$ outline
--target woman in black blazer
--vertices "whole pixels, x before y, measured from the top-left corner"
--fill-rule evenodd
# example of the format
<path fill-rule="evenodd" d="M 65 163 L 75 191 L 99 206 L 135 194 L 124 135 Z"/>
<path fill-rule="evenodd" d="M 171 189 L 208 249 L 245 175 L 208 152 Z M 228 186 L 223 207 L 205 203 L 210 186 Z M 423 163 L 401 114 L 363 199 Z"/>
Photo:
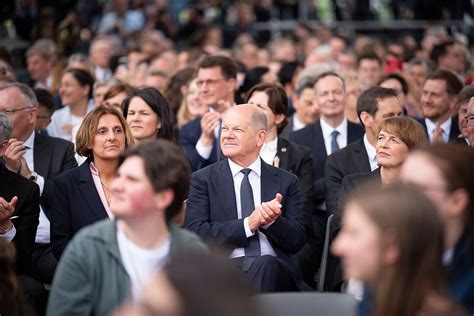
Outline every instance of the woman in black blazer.
<path fill-rule="evenodd" d="M 306 240 L 306 244 L 296 255 L 299 261 L 303 274 L 303 278 L 310 286 L 314 286 L 314 276 L 319 263 L 318 253 L 312 220 L 314 176 L 313 167 L 313 159 L 310 150 L 303 146 L 294 143 L 278 136 L 283 130 L 287 123 L 286 114 L 288 110 L 288 100 L 284 88 L 279 84 L 261 83 L 250 89 L 247 95 L 247 103 L 253 104 L 262 109 L 265 113 L 267 117 L 268 129 L 264 145 L 261 151 L 261 158 L 266 162 L 270 164 L 292 173 L 299 177 L 299 182 L 305 220 Z"/>
<path fill-rule="evenodd" d="M 52 203 L 51 222 L 51 244 L 54 255 L 59 260 L 65 248 L 76 232 L 83 227 L 103 219 L 112 217 L 109 212 L 110 185 L 115 176 L 120 154 L 124 151 L 127 146 L 133 144 L 133 137 L 122 114 L 116 108 L 109 106 L 101 106 L 96 108 L 87 115 L 80 127 L 76 139 L 77 153 L 88 158 L 81 166 L 67 171 L 56 178 L 54 194 Z"/>
<path fill-rule="evenodd" d="M 421 145 L 428 144 L 427 135 L 422 125 L 412 118 L 406 117 L 396 117 L 387 119 L 381 124 L 377 139 L 376 148 L 376 156 L 379 167 L 372 172 L 355 174 L 344 177 L 338 199 L 338 206 L 334 213 L 335 215 L 331 225 L 331 241 L 335 238 L 340 229 L 340 225 L 342 214 L 349 196 L 362 186 L 372 185 L 375 187 L 380 187 L 394 182 L 398 180 L 403 163 L 411 150 Z M 342 274 L 340 270 L 339 260 L 331 255 L 328 261 L 328 267 L 326 275 L 326 281 L 331 289 L 338 289 L 342 283 Z"/>
<path fill-rule="evenodd" d="M 426 133 L 422 126 L 415 120 L 408 117 L 395 117 L 387 119 L 381 124 L 377 139 L 376 148 L 376 157 L 379 167 L 370 173 L 363 173 L 346 176 L 343 180 L 339 194 L 338 205 L 338 211 L 335 216 L 340 218 L 348 195 L 359 186 L 366 183 L 371 183 L 378 186 L 388 184 L 398 180 L 402 165 L 409 152 L 413 149 L 421 145 L 428 144 Z"/>

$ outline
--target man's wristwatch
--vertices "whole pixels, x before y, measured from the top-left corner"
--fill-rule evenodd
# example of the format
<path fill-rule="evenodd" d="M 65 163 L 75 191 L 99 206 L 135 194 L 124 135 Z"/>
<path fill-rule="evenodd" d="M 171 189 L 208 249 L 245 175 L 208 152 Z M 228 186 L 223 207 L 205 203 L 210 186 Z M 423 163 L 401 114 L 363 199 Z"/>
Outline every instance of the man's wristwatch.
<path fill-rule="evenodd" d="M 36 182 L 37 178 L 38 178 L 38 174 L 34 171 L 33 170 L 30 174 L 29 178 L 28 179 L 32 181 Z"/>
<path fill-rule="evenodd" d="M 3 235 L 7 233 L 13 229 L 14 227 L 14 226 L 12 223 L 11 226 L 8 228 L 4 230 L 0 229 L 0 234 Z"/>

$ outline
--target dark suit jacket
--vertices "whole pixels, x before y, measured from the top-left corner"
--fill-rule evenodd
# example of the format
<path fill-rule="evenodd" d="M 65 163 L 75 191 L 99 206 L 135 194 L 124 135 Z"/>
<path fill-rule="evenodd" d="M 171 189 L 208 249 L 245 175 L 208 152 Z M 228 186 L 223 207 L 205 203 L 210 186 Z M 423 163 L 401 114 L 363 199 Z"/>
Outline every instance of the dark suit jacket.
<path fill-rule="evenodd" d="M 330 227 L 330 238 L 331 242 L 335 239 L 341 227 L 341 218 L 348 196 L 361 185 L 368 183 L 372 183 L 374 185 L 381 185 L 380 169 L 378 168 L 371 172 L 354 174 L 344 177 L 341 188 L 339 192 L 338 205 L 334 212 L 335 216 Z M 343 282 L 341 266 L 339 258 L 334 256 L 329 251 L 325 281 L 325 286 L 324 290 L 329 291 L 340 291 L 340 288 Z"/>
<path fill-rule="evenodd" d="M 77 163 L 74 156 L 74 146 L 71 142 L 58 138 L 36 133 L 35 138 L 33 155 L 35 171 L 45 179 L 45 183 L 41 197 L 41 205 L 47 217 L 50 218 L 54 188 L 54 179 L 60 174 L 66 170 L 77 167 Z"/>
<path fill-rule="evenodd" d="M 449 134 L 449 139 L 450 141 L 455 139 L 459 136 L 460 132 L 459 128 L 458 119 L 458 118 L 454 116 L 450 118 L 452 119 L 451 126 Z M 417 121 L 421 123 L 425 130 L 429 139 L 429 132 L 426 125 L 425 119 L 417 119 Z"/>
<path fill-rule="evenodd" d="M 369 159 L 364 144 L 363 137 L 359 140 L 350 144 L 346 147 L 328 156 L 326 163 L 325 172 L 326 186 L 327 190 L 326 195 L 326 207 L 329 214 L 333 214 L 337 207 L 338 194 L 345 176 L 360 173 L 367 173 L 371 171 Z"/>
<path fill-rule="evenodd" d="M 346 203 L 351 193 L 352 193 L 362 185 L 369 184 L 376 186 L 382 186 L 380 168 L 378 168 L 373 171 L 364 173 L 352 174 L 344 177 L 339 194 L 337 205 L 337 207 L 334 212 L 335 216 L 334 224 L 339 224 L 336 229 L 340 229 L 340 221 Z"/>
<path fill-rule="evenodd" d="M 34 245 L 37 228 L 39 221 L 39 187 L 34 183 L 17 174 L 10 171 L 0 163 L 0 196 L 9 202 L 16 195 L 18 199 L 13 216 L 18 216 L 18 218 L 12 220 L 16 230 L 16 234 L 13 240 L 17 253 L 17 272 L 20 274 L 30 274 L 32 266 L 32 253 Z"/>
<path fill-rule="evenodd" d="M 291 133 L 290 140 L 296 143 L 310 148 L 313 156 L 314 162 L 315 181 L 314 190 L 315 206 L 318 205 L 324 201 L 326 193 L 325 174 L 325 167 L 327 156 L 321 125 L 319 119 L 317 122 L 302 129 Z M 350 144 L 363 136 L 364 132 L 363 128 L 359 125 L 349 122 L 348 121 L 347 132 L 347 144 Z"/>
<path fill-rule="evenodd" d="M 461 135 L 460 134 L 457 138 L 450 140 L 450 143 L 453 143 L 463 145 L 469 146 L 468 142 L 467 142 L 466 138 L 465 138 Z"/>
<path fill-rule="evenodd" d="M 185 227 L 198 234 L 203 240 L 227 247 L 230 251 L 235 248 L 248 246 L 249 242 L 244 229 L 243 218 L 238 219 L 235 193 L 233 179 L 227 159 L 225 159 L 193 173 L 185 217 Z M 282 204 L 282 215 L 267 229 L 260 229 L 266 236 L 277 254 L 280 261 L 287 266 L 295 282 L 298 286 L 302 285 L 301 274 L 296 258 L 292 255 L 298 252 L 303 246 L 305 242 L 305 236 L 300 195 L 298 184 L 298 179 L 295 175 L 269 165 L 262 161 L 261 178 L 261 202 L 273 200 L 276 193 L 281 193 L 283 197 Z"/>
<path fill-rule="evenodd" d="M 474 246 L 472 233 L 465 231 L 455 247 L 451 263 L 448 267 L 448 287 L 451 298 L 456 302 L 464 306 L 469 312 L 474 314 L 474 301 L 473 297 L 474 291 Z"/>
<path fill-rule="evenodd" d="M 205 159 L 199 155 L 195 147 L 201 135 L 202 131 L 200 124 L 201 122 L 201 118 L 198 118 L 182 126 L 179 135 L 179 144 L 184 150 L 186 157 L 187 157 L 193 171 L 196 171 L 204 167 L 217 161 L 219 156 L 218 153 L 219 147 L 217 143 L 217 139 L 215 137 L 214 139 L 212 151 L 209 159 Z"/>
<path fill-rule="evenodd" d="M 86 161 L 80 166 L 65 172 L 56 178 L 55 184 L 51 216 L 51 246 L 55 257 L 59 260 L 65 248 L 77 231 L 86 226 L 109 217 L 102 203 L 94 183 L 90 170 L 90 162 Z"/>
<path fill-rule="evenodd" d="M 315 270 L 317 267 L 317 262 L 314 262 L 316 254 L 315 253 L 316 243 L 313 224 L 312 220 L 314 181 L 313 160 L 312 155 L 309 149 L 303 146 L 294 143 L 278 136 L 277 149 L 277 156 L 280 160 L 279 167 L 280 168 L 296 175 L 299 179 L 299 186 L 302 198 L 303 212 L 303 216 L 306 235 L 306 244 L 297 255 L 300 263 L 311 264 Z"/>

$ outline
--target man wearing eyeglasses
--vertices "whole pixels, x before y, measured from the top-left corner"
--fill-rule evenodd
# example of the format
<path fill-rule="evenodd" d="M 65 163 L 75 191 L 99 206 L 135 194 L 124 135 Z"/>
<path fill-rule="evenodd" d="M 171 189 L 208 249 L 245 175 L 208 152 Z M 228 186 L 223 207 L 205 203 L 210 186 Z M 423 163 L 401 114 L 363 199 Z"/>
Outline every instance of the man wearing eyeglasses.
<path fill-rule="evenodd" d="M 458 95 L 458 99 L 457 103 L 458 109 L 458 114 L 457 116 L 460 133 L 457 138 L 452 141 L 452 142 L 464 145 L 469 145 L 468 132 L 468 125 L 466 120 L 468 111 L 468 105 L 471 98 L 474 97 L 474 85 L 468 85 L 462 89 Z"/>
<path fill-rule="evenodd" d="M 467 123 L 467 136 L 469 143 L 472 148 L 474 148 L 474 97 L 470 99 L 468 106 L 468 110 L 465 119 Z"/>
<path fill-rule="evenodd" d="M 32 89 L 23 84 L 14 82 L 0 86 L 0 112 L 7 116 L 12 125 L 11 137 L 8 142 L 3 154 L 3 162 L 5 167 L 12 172 L 16 173 L 38 185 L 40 189 L 40 215 L 33 253 L 33 275 L 43 283 L 50 285 L 57 262 L 52 253 L 49 245 L 50 239 L 50 230 L 49 217 L 53 192 L 54 178 L 64 171 L 77 166 L 74 156 L 74 148 L 72 143 L 64 140 L 35 133 L 34 129 L 37 119 L 37 99 Z"/>
<path fill-rule="evenodd" d="M 179 143 L 183 148 L 193 171 L 198 170 L 210 164 L 218 161 L 222 157 L 218 142 L 220 130 L 221 115 L 235 103 L 234 98 L 234 93 L 236 88 L 237 68 L 234 62 L 229 58 L 222 56 L 209 56 L 200 63 L 197 78 L 197 82 L 202 102 L 211 109 L 202 117 L 188 123 L 183 126 L 180 132 L 180 138 Z"/>

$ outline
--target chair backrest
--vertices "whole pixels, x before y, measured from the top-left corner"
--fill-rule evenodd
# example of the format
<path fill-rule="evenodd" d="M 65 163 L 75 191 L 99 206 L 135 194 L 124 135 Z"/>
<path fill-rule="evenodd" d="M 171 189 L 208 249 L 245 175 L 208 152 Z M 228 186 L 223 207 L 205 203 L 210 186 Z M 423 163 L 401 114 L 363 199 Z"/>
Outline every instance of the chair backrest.
<path fill-rule="evenodd" d="M 335 293 L 301 292 L 300 293 L 292 292 L 282 292 L 280 293 L 272 293 L 260 294 L 256 296 L 256 300 L 260 316 L 356 316 L 357 300 L 349 294 Z"/>
<path fill-rule="evenodd" d="M 331 236 L 331 226 L 333 219 L 335 215 L 331 214 L 328 218 L 327 223 L 325 235 L 324 245 L 323 250 L 318 277 L 317 289 L 320 293 L 324 291 L 324 285 L 326 273 L 328 255 Z"/>

